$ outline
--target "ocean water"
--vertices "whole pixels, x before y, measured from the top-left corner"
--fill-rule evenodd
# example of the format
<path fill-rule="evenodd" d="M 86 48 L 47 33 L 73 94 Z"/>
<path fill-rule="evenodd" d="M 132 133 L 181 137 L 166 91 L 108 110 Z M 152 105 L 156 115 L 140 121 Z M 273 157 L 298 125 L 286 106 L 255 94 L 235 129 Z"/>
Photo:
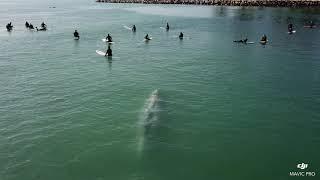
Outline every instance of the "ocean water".
<path fill-rule="evenodd" d="M 302 171 L 295 167 L 302 162 L 309 164 L 307 171 L 319 173 L 320 161 L 320 33 L 319 28 L 311 29 L 303 28 L 304 23 L 311 19 L 319 22 L 320 12 L 316 10 L 277 8 L 255 8 L 120 4 L 100 4 L 90 0 L 30 0 L 0 0 L 0 7 L 0 117 L 0 180 L 7 180 L 164 180 L 193 180 L 197 179 L 240 180 L 256 179 L 265 180 L 294 179 L 288 175 L 292 171 Z M 97 55 L 96 50 L 104 50 L 108 47 L 101 40 L 107 33 L 111 34 L 115 42 L 112 46 L 114 58 L 110 59 Z M 48 24 L 48 32 L 30 32 L 23 26 L 26 20 L 38 27 L 43 20 Z M 231 42 L 245 37 L 256 43 L 245 45 Z M 291 35 L 287 35 L 287 25 L 292 21 L 297 32 Z M 258 43 L 264 33 L 270 41 L 264 46 Z M 14 30 L 9 33 L 5 30 L 5 23 L 13 22 Z M 81 39 L 75 42 L 72 34 L 76 28 L 80 33 Z M 153 39 L 146 44 L 142 39 L 147 32 Z M 134 34 L 123 26 L 131 27 L 134 23 L 138 31 Z M 168 21 L 172 29 L 168 32 L 161 29 Z M 182 31 L 186 38 L 180 41 L 176 36 Z M 304 177 L 308 179 L 315 179 L 318 177 Z"/>

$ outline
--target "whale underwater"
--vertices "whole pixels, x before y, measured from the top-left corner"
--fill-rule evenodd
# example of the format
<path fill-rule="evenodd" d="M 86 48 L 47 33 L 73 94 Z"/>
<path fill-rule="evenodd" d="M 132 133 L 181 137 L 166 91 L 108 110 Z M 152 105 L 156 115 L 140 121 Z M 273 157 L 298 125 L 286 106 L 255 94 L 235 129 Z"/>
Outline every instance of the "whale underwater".
<path fill-rule="evenodd" d="M 159 91 L 160 90 L 156 89 L 150 95 L 146 101 L 140 116 L 139 126 L 139 131 L 138 150 L 139 152 L 143 151 L 147 138 L 149 137 L 152 131 L 152 128 L 156 126 L 156 124 L 158 121 L 160 108 L 159 105 L 160 98 L 159 97 Z"/>

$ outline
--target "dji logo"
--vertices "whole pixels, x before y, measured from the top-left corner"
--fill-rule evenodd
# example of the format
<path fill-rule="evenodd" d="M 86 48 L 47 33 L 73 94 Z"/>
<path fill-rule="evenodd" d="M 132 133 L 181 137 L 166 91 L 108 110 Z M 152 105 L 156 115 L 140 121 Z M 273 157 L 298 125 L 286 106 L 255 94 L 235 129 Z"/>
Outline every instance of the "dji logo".
<path fill-rule="evenodd" d="M 298 163 L 297 168 L 302 169 L 302 170 L 307 168 L 308 166 L 308 164 L 302 163 L 300 164 L 299 165 Z"/>
<path fill-rule="evenodd" d="M 316 176 L 316 173 L 314 172 L 300 171 L 296 171 L 298 172 L 289 172 L 289 175 L 292 176 L 309 176 L 313 177 L 311 176 Z M 296 167 L 299 169 L 303 170 L 308 168 L 308 164 L 302 163 L 299 164 L 298 163 Z"/>

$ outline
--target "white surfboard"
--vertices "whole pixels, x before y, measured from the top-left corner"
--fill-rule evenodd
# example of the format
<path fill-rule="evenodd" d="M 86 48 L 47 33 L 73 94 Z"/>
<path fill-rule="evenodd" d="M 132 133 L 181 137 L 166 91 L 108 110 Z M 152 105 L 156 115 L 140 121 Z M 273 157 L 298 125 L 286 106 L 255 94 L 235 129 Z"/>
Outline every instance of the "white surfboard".
<path fill-rule="evenodd" d="M 254 44 L 256 42 L 247 42 L 247 44 Z"/>
<path fill-rule="evenodd" d="M 132 30 L 133 29 L 125 25 L 123 25 L 124 28 L 128 30 Z"/>
<path fill-rule="evenodd" d="M 99 50 L 96 50 L 96 52 L 98 55 L 105 56 L 106 54 L 107 53 Z"/>
<path fill-rule="evenodd" d="M 289 34 L 296 33 L 296 30 L 291 31 L 293 32 L 286 32 Z"/>
<path fill-rule="evenodd" d="M 106 42 L 110 44 L 114 44 L 114 42 L 110 42 L 106 40 L 108 39 L 104 39 L 106 38 L 102 39 L 103 42 Z"/>
<path fill-rule="evenodd" d="M 99 55 L 107 57 L 109 59 L 120 59 L 120 57 L 110 56 L 105 56 L 106 52 L 100 51 L 101 50 L 96 50 L 96 53 Z"/>

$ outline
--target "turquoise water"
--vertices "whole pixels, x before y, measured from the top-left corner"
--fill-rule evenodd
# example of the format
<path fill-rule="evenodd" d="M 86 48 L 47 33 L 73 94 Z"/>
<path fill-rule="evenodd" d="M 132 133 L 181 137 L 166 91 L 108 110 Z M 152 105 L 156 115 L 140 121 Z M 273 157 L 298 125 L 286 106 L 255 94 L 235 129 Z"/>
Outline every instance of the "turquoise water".
<path fill-rule="evenodd" d="M 276 179 L 291 179 L 289 171 L 299 171 L 295 166 L 302 162 L 310 164 L 308 170 L 319 173 L 320 125 L 320 41 L 319 29 L 306 29 L 302 26 L 307 19 L 320 20 L 319 11 L 299 10 L 280 8 L 248 8 L 159 5 L 103 4 L 85 0 L 76 1 L 46 1 L 1 0 L 0 5 L 0 22 L 1 26 L 0 35 L 0 180 L 33 180 L 37 179 L 56 180 L 138 180 L 217 179 L 221 180 Z M 101 41 L 108 32 L 116 42 L 111 46 L 115 57 L 111 60 L 97 55 L 95 50 L 106 50 L 106 44 Z M 25 29 L 24 24 L 26 20 L 38 27 L 43 20 L 48 24 L 48 32 L 33 32 Z M 257 43 L 249 45 L 235 44 L 231 41 L 245 37 Z M 289 36 L 286 31 L 288 22 L 294 22 L 297 33 Z M 269 43 L 263 47 L 258 41 L 262 34 L 269 36 Z M 10 34 L 5 29 L 5 23 L 13 21 L 14 29 Z M 80 33 L 81 41 L 74 41 L 72 34 L 76 28 Z M 124 28 L 133 24 L 137 26 L 136 35 Z M 166 33 L 161 28 L 168 20 L 172 29 Z M 142 42 L 146 32 L 153 38 L 149 43 Z M 180 42 L 176 37 L 181 30 L 187 37 Z M 158 88 L 158 94 L 152 94 Z"/>

